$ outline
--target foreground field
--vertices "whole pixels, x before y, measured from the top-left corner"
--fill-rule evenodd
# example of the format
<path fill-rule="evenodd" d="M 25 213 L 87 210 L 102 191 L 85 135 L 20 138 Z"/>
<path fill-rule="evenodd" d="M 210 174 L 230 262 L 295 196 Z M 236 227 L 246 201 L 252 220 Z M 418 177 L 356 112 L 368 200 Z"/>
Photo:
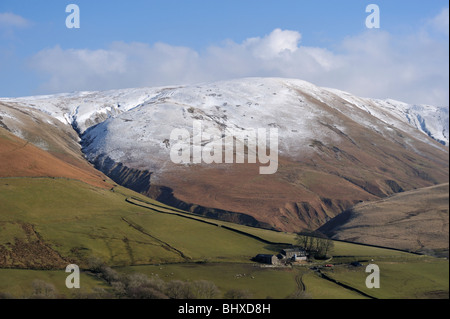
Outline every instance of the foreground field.
<path fill-rule="evenodd" d="M 14 298 L 18 299 L 29 298 L 82 298 L 84 294 L 91 294 L 98 290 L 108 289 L 107 285 L 103 282 L 92 276 L 85 273 L 81 273 L 80 281 L 81 285 L 80 289 L 75 289 L 69 290 L 65 285 L 66 278 L 68 274 L 61 270 L 39 270 L 17 269 L 0 269 L 0 299 L 5 298 Z M 46 289 L 45 293 L 38 294 L 42 288 Z"/>
<path fill-rule="evenodd" d="M 145 276 L 151 280 L 161 280 L 167 283 L 178 282 L 193 283 L 197 281 L 207 281 L 218 287 L 218 294 L 213 298 L 228 298 L 230 292 L 235 291 L 241 298 L 262 299 L 269 298 L 282 299 L 423 299 L 448 298 L 448 261 L 427 257 L 406 262 L 382 261 L 377 263 L 381 270 L 380 289 L 368 289 L 365 285 L 367 274 L 365 270 L 366 263 L 361 267 L 354 267 L 347 264 L 335 264 L 331 269 L 319 267 L 320 271 L 310 269 L 311 264 L 284 268 L 264 267 L 249 263 L 188 263 L 166 264 L 120 267 L 113 269 L 122 276 L 133 275 Z M 112 287 L 89 271 L 82 272 L 81 280 L 81 289 L 67 289 L 64 284 L 67 274 L 62 270 L 34 270 L 0 269 L 0 296 L 16 298 L 34 298 L 36 293 L 36 284 L 42 282 L 53 287 L 49 298 L 108 298 L 115 297 Z M 335 281 L 326 280 L 323 274 Z"/>
<path fill-rule="evenodd" d="M 158 278 L 166 282 L 190 282 L 205 280 L 215 285 L 219 291 L 215 298 L 228 297 L 230 291 L 237 291 L 240 298 L 410 298 L 448 298 L 449 260 L 416 255 L 394 250 L 335 241 L 331 259 L 286 267 L 272 267 L 256 264 L 250 259 L 259 253 L 276 254 L 287 245 L 295 243 L 295 234 L 265 230 L 200 217 L 162 205 L 127 189 L 113 185 L 109 188 L 101 188 L 74 180 L 59 178 L 0 178 L 0 296 L 18 298 L 36 297 L 36 290 L 51 286 L 49 298 L 106 297 L 119 297 L 110 282 L 91 269 L 90 260 L 96 258 L 122 276 L 138 273 L 150 279 Z M 76 291 L 65 288 L 65 266 L 74 262 L 82 268 L 81 289 Z M 369 289 L 365 287 L 365 266 L 370 262 L 379 264 L 381 273 L 381 289 Z M 348 266 L 353 261 L 360 261 L 363 267 Z M 334 267 L 322 267 L 331 262 Z"/>

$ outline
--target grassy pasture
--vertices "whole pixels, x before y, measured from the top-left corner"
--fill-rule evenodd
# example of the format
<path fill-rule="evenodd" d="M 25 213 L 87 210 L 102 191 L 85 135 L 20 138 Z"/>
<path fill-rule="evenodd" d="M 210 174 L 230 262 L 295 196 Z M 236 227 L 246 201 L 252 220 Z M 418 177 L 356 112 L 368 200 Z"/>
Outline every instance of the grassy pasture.
<path fill-rule="evenodd" d="M 218 263 L 196 264 L 185 263 L 185 264 L 150 265 L 142 266 L 135 266 L 116 269 L 125 273 L 142 273 L 150 277 L 157 277 L 166 281 L 177 280 L 187 281 L 206 280 L 214 282 L 222 294 L 219 298 L 222 298 L 225 293 L 232 289 L 236 289 L 248 292 L 250 298 L 264 299 L 268 297 L 272 298 L 283 299 L 294 293 L 297 289 L 295 278 L 297 271 L 292 269 L 264 268 L 250 264 L 232 263 Z"/>
<path fill-rule="evenodd" d="M 258 253 L 277 253 L 283 246 L 269 243 L 295 243 L 295 234 L 265 230 L 208 219 L 170 208 L 124 188 L 117 187 L 113 190 L 98 188 L 78 181 L 58 178 L 0 178 L 0 269 L 0 292 L 8 293 L 18 298 L 31 294 L 33 280 L 39 279 L 53 284 L 58 292 L 70 298 L 77 295 L 66 294 L 64 282 L 67 275 L 64 271 L 65 265 L 74 262 L 83 267 L 90 256 L 98 257 L 121 273 L 140 272 L 150 276 L 158 276 L 165 280 L 197 280 L 201 279 L 213 281 L 223 293 L 231 289 L 247 290 L 253 298 L 286 298 L 300 289 L 299 281 L 306 290 L 303 297 L 314 298 L 362 298 L 362 295 L 319 277 L 315 271 L 309 269 L 312 264 L 287 268 L 256 267 L 250 259 Z M 330 277 L 377 298 L 440 298 L 448 296 L 448 260 L 415 255 L 398 251 L 335 241 L 332 260 L 316 262 L 318 266 L 327 262 L 336 265 L 331 269 L 324 269 Z M 355 260 L 362 261 L 365 265 L 371 260 L 380 266 L 382 287 L 377 290 L 365 288 L 365 267 L 349 268 L 348 263 Z M 106 283 L 82 273 L 83 292 L 88 292 L 98 287 L 106 287 Z M 125 201 L 131 197 L 139 198 L 143 208 Z"/>
<path fill-rule="evenodd" d="M 332 278 L 356 288 L 374 297 L 382 299 L 413 299 L 436 298 L 448 298 L 449 284 L 449 262 L 445 260 L 422 256 L 421 259 L 402 261 L 397 261 L 393 259 L 389 261 L 378 261 L 373 262 L 378 265 L 380 270 L 380 289 L 370 289 L 365 286 L 365 280 L 368 275 L 365 271 L 366 262 L 363 267 L 356 268 L 352 267 L 338 267 L 326 273 Z"/>
<path fill-rule="evenodd" d="M 38 237 L 62 256 L 82 263 L 90 255 L 99 257 L 112 266 L 119 266 L 123 265 L 194 261 L 222 261 L 249 262 L 250 258 L 259 253 L 272 253 L 278 250 L 274 247 L 252 238 L 223 228 L 170 214 L 163 214 L 127 203 L 122 193 L 93 187 L 77 181 L 61 179 L 19 179 L 0 179 L 0 199 L 2 206 L 0 217 L 0 245 L 14 250 L 16 241 L 21 238 L 32 242 Z M 35 233 L 32 237 L 23 230 L 24 224 L 32 225 Z"/>
<path fill-rule="evenodd" d="M 34 289 L 33 284 L 37 281 L 42 281 L 53 286 L 55 290 L 55 297 L 60 298 L 76 298 L 84 293 L 91 293 L 98 289 L 108 289 L 107 285 L 103 282 L 91 276 L 81 272 L 80 281 L 81 285 L 80 289 L 68 289 L 65 285 L 65 281 L 68 274 L 63 270 L 41 270 L 19 269 L 0 269 L 0 292 L 8 295 L 11 297 L 20 299 L 25 298 L 33 298 Z"/>

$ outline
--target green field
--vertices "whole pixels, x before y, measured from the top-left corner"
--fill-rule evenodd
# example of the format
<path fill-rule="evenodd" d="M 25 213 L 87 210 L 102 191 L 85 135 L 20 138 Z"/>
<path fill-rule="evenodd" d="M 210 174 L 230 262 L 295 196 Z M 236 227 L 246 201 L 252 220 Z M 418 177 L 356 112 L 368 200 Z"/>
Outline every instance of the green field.
<path fill-rule="evenodd" d="M 365 267 L 354 269 L 347 267 L 338 267 L 332 271 L 328 272 L 329 276 L 341 282 L 345 283 L 362 291 L 376 298 L 387 299 L 413 299 L 436 298 L 448 298 L 449 284 L 449 265 L 447 260 L 441 260 L 424 256 L 420 259 L 416 260 L 400 261 L 378 261 L 374 262 L 380 267 L 380 289 L 368 289 L 365 285 L 365 279 L 368 274 L 364 271 Z"/>
<path fill-rule="evenodd" d="M 249 297 L 263 299 L 269 297 L 283 299 L 294 293 L 297 289 L 295 277 L 298 272 L 294 269 L 263 268 L 251 264 L 229 263 L 211 263 L 209 264 L 173 264 L 153 266 L 135 266 L 118 269 L 119 271 L 127 273 L 140 273 L 145 274 L 150 277 L 157 277 L 166 281 L 175 280 L 189 281 L 202 280 L 207 280 L 215 283 L 222 294 L 232 289 L 236 289 L 249 292 Z"/>
<path fill-rule="evenodd" d="M 107 285 L 103 282 L 91 276 L 81 272 L 80 281 L 81 284 L 80 289 L 68 289 L 65 285 L 66 278 L 68 274 L 63 270 L 34 270 L 12 269 L 0 269 L 0 294 L 2 293 L 14 298 L 28 298 L 33 295 L 36 282 L 41 281 L 49 284 L 54 287 L 54 293 L 56 298 L 78 298 L 85 294 L 93 293 L 98 289 L 108 289 Z"/>
<path fill-rule="evenodd" d="M 59 296 L 72 298 L 101 289 L 109 290 L 108 283 L 88 272 L 88 260 L 93 257 L 98 258 L 121 274 L 141 273 L 151 278 L 159 278 L 165 281 L 179 280 L 184 281 L 206 280 L 214 283 L 220 290 L 220 296 L 233 289 L 247 292 L 249 296 L 256 298 L 286 298 L 295 296 L 299 298 L 365 298 L 358 290 L 376 298 L 440 298 L 448 296 L 449 260 L 415 255 L 399 251 L 340 242 L 335 242 L 331 260 L 290 267 L 261 267 L 250 260 L 259 253 L 276 254 L 287 244 L 295 243 L 295 234 L 253 228 L 200 217 L 168 207 L 122 187 L 116 187 L 112 190 L 97 188 L 75 180 L 46 178 L 0 178 L 0 293 L 11 295 L 15 298 L 24 298 L 33 293 L 33 283 L 37 279 L 53 285 Z M 372 260 L 381 267 L 381 289 L 369 289 L 365 287 L 365 267 L 351 268 L 348 263 L 355 260 L 361 261 L 365 265 Z M 66 276 L 65 265 L 76 262 L 82 269 L 82 293 L 68 290 L 64 285 Z M 330 277 L 356 289 L 352 291 L 323 278 L 309 267 L 320 266 L 326 263 L 334 263 L 333 269 L 322 269 Z"/>

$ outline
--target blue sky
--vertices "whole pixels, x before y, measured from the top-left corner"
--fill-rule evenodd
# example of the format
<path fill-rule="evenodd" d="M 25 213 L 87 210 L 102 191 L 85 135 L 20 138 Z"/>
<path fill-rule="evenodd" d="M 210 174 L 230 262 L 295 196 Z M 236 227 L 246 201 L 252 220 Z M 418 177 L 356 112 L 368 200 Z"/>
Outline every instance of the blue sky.
<path fill-rule="evenodd" d="M 277 76 L 301 78 L 322 86 L 331 86 L 364 96 L 399 99 L 412 103 L 448 104 L 448 1 L 435 0 L 431 1 L 372 1 L 350 0 L 343 1 L 257 0 L 174 0 L 154 1 L 74 0 L 70 1 L 52 0 L 39 1 L 19 0 L 0 0 L 0 96 L 20 96 L 82 90 L 102 90 L 126 87 L 183 84 L 248 76 Z M 73 2 L 80 7 L 81 29 L 67 29 L 65 6 Z M 366 7 L 370 2 L 380 6 L 381 29 L 366 29 Z"/>

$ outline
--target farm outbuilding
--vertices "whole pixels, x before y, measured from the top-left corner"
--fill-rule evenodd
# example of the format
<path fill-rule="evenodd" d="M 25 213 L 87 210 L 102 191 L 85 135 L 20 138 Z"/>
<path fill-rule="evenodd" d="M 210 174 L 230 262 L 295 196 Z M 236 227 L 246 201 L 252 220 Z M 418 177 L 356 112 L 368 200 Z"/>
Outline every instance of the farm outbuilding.
<path fill-rule="evenodd" d="M 258 254 L 257 256 L 253 258 L 253 260 L 260 263 L 269 264 L 273 265 L 278 264 L 278 260 L 277 256 L 268 254 Z"/>

